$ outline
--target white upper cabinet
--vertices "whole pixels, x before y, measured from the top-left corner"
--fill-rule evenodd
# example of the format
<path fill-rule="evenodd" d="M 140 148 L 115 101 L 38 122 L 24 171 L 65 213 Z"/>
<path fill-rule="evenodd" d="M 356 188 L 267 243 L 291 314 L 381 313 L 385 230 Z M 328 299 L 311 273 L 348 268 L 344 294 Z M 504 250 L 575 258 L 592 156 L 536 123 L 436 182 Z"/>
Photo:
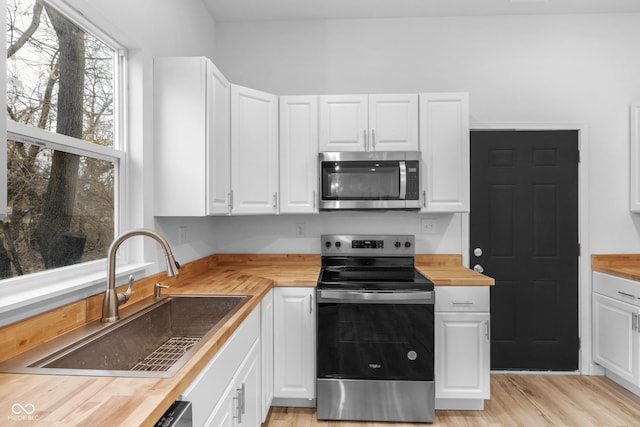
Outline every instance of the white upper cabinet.
<path fill-rule="evenodd" d="M 237 85 L 231 85 L 231 160 L 232 214 L 273 214 L 278 212 L 278 96 Z"/>
<path fill-rule="evenodd" d="M 317 213 L 318 165 L 318 96 L 286 96 L 280 98 L 280 196 L 279 213 Z"/>
<path fill-rule="evenodd" d="M 369 151 L 417 151 L 419 146 L 418 137 L 418 94 L 405 94 L 403 95 L 369 95 Z"/>
<path fill-rule="evenodd" d="M 392 95 L 332 95 L 320 96 L 320 151 L 418 151 L 418 95 L 412 94 Z"/>
<path fill-rule="evenodd" d="M 634 104 L 630 106 L 630 212 L 640 212 L 640 104 Z"/>
<path fill-rule="evenodd" d="M 420 150 L 422 154 L 423 206 L 421 212 L 469 212 L 470 186 L 469 103 L 468 93 L 425 93 L 420 95 Z"/>
<path fill-rule="evenodd" d="M 231 163 L 230 114 L 230 84 L 212 63 L 208 70 L 208 81 L 213 91 L 213 97 L 209 100 L 210 124 L 208 131 L 210 140 L 207 163 L 207 182 L 209 182 L 207 197 L 209 206 L 208 215 L 230 215 L 230 202 L 231 180 L 230 167 Z"/>
<path fill-rule="evenodd" d="M 368 97 L 364 95 L 327 95 L 320 97 L 320 110 L 319 114 L 320 126 L 320 151 L 365 151 L 368 128 Z"/>
<path fill-rule="evenodd" d="M 211 61 L 203 57 L 183 57 L 179 58 L 156 58 L 154 62 L 154 157 L 154 216 L 199 216 L 228 213 L 229 173 L 228 161 L 229 149 L 229 83 Z"/>

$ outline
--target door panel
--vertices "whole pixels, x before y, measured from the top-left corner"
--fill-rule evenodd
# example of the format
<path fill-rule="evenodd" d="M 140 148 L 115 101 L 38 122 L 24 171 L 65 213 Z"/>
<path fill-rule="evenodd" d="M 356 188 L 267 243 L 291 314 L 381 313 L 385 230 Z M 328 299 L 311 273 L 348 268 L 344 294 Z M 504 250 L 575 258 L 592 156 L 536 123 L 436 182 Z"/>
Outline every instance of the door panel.
<path fill-rule="evenodd" d="M 578 370 L 578 183 L 578 131 L 472 131 L 471 136 L 471 185 L 470 248 L 482 248 L 482 256 L 470 255 L 471 265 L 480 264 L 484 269 L 484 273 L 496 279 L 496 285 L 491 290 L 492 336 L 492 369 L 553 370 Z"/>

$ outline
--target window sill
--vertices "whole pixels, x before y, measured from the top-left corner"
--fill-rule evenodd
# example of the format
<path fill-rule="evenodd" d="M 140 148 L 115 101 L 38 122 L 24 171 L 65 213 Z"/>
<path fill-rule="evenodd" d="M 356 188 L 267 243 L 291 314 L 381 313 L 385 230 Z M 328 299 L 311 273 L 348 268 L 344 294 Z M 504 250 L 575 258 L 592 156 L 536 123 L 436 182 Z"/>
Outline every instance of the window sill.
<path fill-rule="evenodd" d="M 106 284 L 106 260 L 99 260 L 78 265 L 65 267 L 56 270 L 32 274 L 28 276 L 3 280 L 0 284 L 0 327 L 8 325 L 33 316 L 89 297 L 104 292 Z M 129 275 L 141 276 L 152 263 L 140 263 L 118 266 L 116 276 L 116 283 L 124 283 Z"/>

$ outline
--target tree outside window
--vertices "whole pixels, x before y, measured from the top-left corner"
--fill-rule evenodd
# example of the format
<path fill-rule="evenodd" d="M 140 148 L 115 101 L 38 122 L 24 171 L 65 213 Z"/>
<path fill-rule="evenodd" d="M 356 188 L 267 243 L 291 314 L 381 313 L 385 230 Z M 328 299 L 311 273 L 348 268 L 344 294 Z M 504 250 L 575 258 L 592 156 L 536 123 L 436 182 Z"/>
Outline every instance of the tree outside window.
<path fill-rule="evenodd" d="M 114 235 L 115 206 L 114 201 L 118 159 L 103 155 L 97 147 L 114 147 L 115 121 L 115 75 L 117 51 L 88 32 L 43 0 L 7 0 L 7 120 L 84 141 L 82 150 L 67 149 L 56 140 L 50 145 L 47 140 L 16 137 L 11 132 L 7 141 L 7 187 L 8 215 L 2 222 L 0 233 L 0 278 L 6 278 L 103 258 Z"/>

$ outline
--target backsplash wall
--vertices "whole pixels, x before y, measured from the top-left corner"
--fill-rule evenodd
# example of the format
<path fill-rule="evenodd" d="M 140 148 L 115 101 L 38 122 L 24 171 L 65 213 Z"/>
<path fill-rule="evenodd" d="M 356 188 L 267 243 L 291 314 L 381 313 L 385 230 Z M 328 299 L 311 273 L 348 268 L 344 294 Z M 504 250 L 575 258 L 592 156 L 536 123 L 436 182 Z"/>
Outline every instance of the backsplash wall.
<path fill-rule="evenodd" d="M 468 246 L 465 239 L 467 232 L 463 227 L 465 214 L 420 214 L 416 212 L 387 212 L 325 212 L 315 215 L 265 215 L 198 218 L 156 218 L 157 227 L 170 241 L 177 258 L 182 262 L 191 261 L 212 253 L 320 253 L 319 238 L 321 234 L 411 234 L 416 236 L 416 253 L 449 253 L 462 254 L 466 258 L 462 248 Z M 179 228 L 186 231 L 187 243 L 181 244 L 179 237 Z M 431 230 L 424 232 L 426 225 Z"/>

